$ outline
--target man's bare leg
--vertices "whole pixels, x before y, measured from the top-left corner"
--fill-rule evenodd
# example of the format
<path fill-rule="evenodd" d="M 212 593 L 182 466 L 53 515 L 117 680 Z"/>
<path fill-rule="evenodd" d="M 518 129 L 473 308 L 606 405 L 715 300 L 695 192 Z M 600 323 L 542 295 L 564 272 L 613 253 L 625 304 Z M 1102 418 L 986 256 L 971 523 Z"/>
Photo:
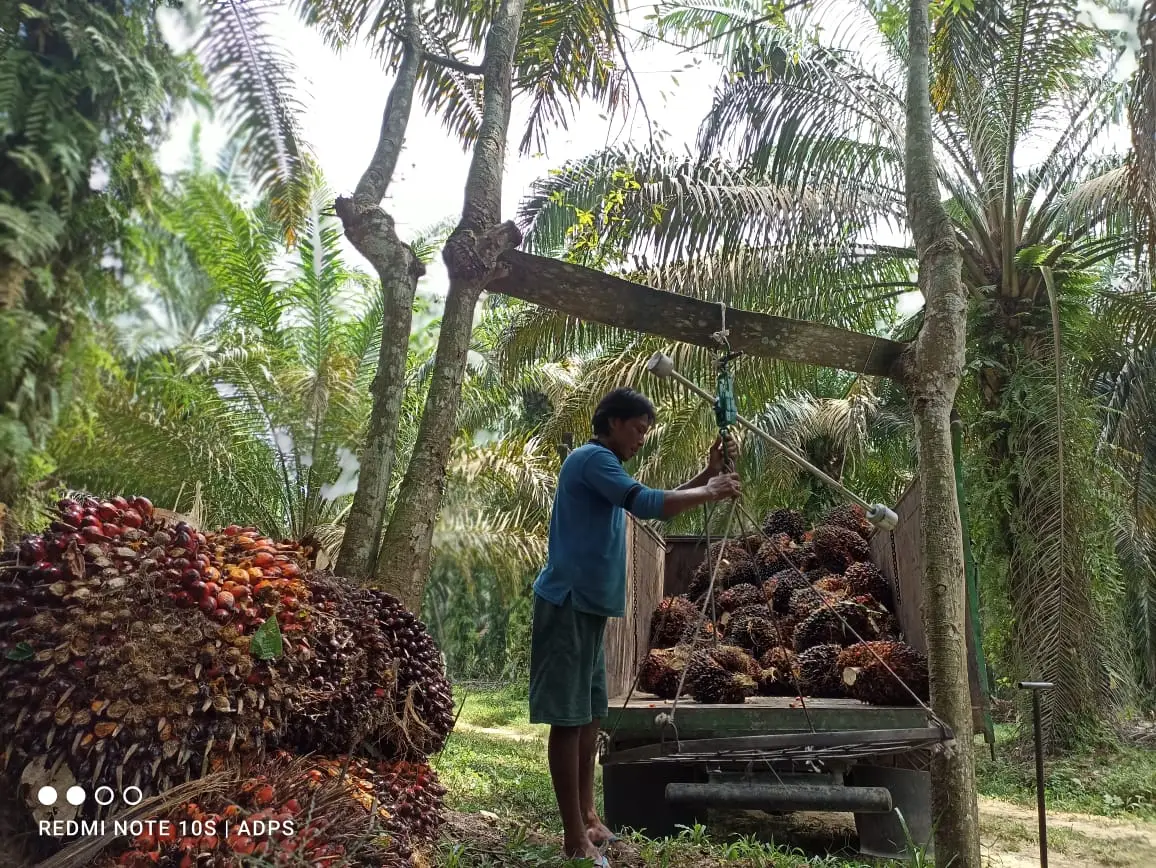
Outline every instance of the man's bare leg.
<path fill-rule="evenodd" d="M 598 850 L 588 837 L 581 793 L 584 777 L 580 760 L 587 727 L 567 727 L 551 726 L 548 745 L 548 758 L 551 777 L 563 824 L 565 855 L 569 858 L 594 858 L 598 856 Z M 593 770 L 592 765 L 589 772 L 592 778 Z"/>
<path fill-rule="evenodd" d="M 589 840 L 596 846 L 601 846 L 613 837 L 611 830 L 604 825 L 596 811 L 594 795 L 594 783 L 597 739 L 600 721 L 596 719 L 581 729 L 579 762 L 581 811 Z"/>

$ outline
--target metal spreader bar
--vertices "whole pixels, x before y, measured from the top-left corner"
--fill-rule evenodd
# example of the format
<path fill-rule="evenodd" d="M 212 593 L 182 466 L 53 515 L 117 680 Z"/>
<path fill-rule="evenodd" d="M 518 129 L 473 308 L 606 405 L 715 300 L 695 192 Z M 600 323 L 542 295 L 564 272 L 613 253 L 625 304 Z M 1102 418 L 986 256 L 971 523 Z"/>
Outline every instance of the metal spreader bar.
<path fill-rule="evenodd" d="M 742 416 L 736 415 L 737 423 L 766 442 L 803 470 L 810 473 L 851 501 L 863 507 L 868 521 L 877 528 L 884 530 L 894 530 L 898 524 L 898 515 L 884 504 L 871 504 L 847 488 L 786 445 Z M 656 377 L 673 379 L 687 389 L 705 400 L 713 407 L 715 403 L 715 397 L 675 370 L 673 360 L 662 352 L 655 352 L 646 364 L 647 370 Z"/>

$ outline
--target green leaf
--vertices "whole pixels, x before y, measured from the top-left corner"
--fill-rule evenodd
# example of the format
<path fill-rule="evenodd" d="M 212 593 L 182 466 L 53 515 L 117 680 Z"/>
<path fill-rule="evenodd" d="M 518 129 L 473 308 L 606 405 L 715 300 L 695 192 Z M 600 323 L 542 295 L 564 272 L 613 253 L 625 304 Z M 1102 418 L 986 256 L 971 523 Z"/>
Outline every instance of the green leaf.
<path fill-rule="evenodd" d="M 33 648 L 28 642 L 22 641 L 17 644 L 6 652 L 5 659 L 12 661 L 21 662 L 29 660 L 34 656 Z"/>
<path fill-rule="evenodd" d="M 257 630 L 253 635 L 250 645 L 250 651 L 252 656 L 260 660 L 271 660 L 280 656 L 283 652 L 283 643 L 276 616 L 274 615 L 268 618 Z"/>

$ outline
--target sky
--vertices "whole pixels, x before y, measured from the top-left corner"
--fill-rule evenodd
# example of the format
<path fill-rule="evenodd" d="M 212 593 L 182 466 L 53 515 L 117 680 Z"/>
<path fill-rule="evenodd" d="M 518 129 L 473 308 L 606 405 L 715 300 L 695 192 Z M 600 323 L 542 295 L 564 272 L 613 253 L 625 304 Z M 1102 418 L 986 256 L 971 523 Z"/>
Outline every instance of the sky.
<path fill-rule="evenodd" d="M 359 45 L 336 56 L 317 35 L 287 11 L 275 15 L 271 35 L 290 51 L 301 77 L 298 96 L 303 104 L 302 130 L 331 187 L 339 194 L 351 194 L 373 153 L 392 78 L 368 49 Z M 402 239 L 460 213 L 469 156 L 436 117 L 426 115 L 419 101 L 415 103 L 397 173 L 383 206 L 395 218 Z M 567 160 L 585 156 L 615 142 L 646 142 L 647 124 L 637 108 L 630 118 L 602 118 L 598 106 L 581 107 L 567 129 L 555 129 L 549 137 L 549 153 L 519 157 L 517 151 L 526 112 L 525 101 L 515 103 L 503 190 L 503 219 L 511 219 L 533 182 Z M 699 60 L 697 68 L 688 70 L 693 58 L 670 45 L 630 54 L 641 94 L 654 124 L 667 132 L 670 146 L 692 145 L 700 119 L 707 113 L 719 69 Z M 202 124 L 201 145 L 208 160 L 225 141 L 225 130 L 188 108 L 178 119 L 159 156 L 162 169 L 172 172 L 188 165 L 189 143 L 195 122 Z M 432 264 L 424 281 L 426 290 L 439 291 L 446 284 L 444 269 L 439 259 Z M 368 269 L 368 264 L 348 246 L 350 257 Z M 640 12 L 632 16 L 634 26 L 644 27 Z"/>
<path fill-rule="evenodd" d="M 392 80 L 366 46 L 354 46 L 338 56 L 287 9 L 275 14 L 270 35 L 292 55 L 301 79 L 297 95 L 304 106 L 302 130 L 331 187 L 339 194 L 351 194 L 376 145 L 382 114 Z M 427 116 L 418 101 L 411 116 L 404 151 L 384 206 L 394 218 L 403 240 L 460 212 L 469 156 L 435 116 Z M 666 131 L 668 149 L 692 147 L 700 120 L 705 116 L 721 71 L 713 63 L 662 43 L 629 54 L 641 97 L 656 128 Z M 549 153 L 519 157 L 517 150 L 527 105 L 515 102 L 503 190 L 503 218 L 511 219 L 534 181 L 569 159 L 580 158 L 613 143 L 646 142 L 648 127 L 636 103 L 629 117 L 602 118 L 598 106 L 580 107 L 567 129 L 554 129 L 549 138 Z M 161 168 L 171 172 L 187 165 L 190 138 L 195 122 L 202 124 L 202 148 L 209 159 L 226 139 L 222 127 L 188 109 L 180 116 L 160 154 Z M 854 26 L 846 17 L 846 6 L 834 0 L 825 7 L 842 39 L 856 40 Z M 440 295 L 447 281 L 440 257 L 430 267 L 422 289 Z M 646 4 L 631 11 L 625 20 L 626 35 L 645 28 Z M 1099 26 L 1129 29 L 1130 8 L 1120 16 L 1095 15 Z M 188 40 L 171 20 L 166 28 L 175 42 Z M 368 269 L 368 264 L 346 243 L 349 258 Z M 1127 74 L 1133 66 L 1128 57 L 1116 74 Z M 920 304 L 917 293 L 904 308 Z M 1129 7 L 1139 8 L 1139 0 L 1126 0 Z"/>

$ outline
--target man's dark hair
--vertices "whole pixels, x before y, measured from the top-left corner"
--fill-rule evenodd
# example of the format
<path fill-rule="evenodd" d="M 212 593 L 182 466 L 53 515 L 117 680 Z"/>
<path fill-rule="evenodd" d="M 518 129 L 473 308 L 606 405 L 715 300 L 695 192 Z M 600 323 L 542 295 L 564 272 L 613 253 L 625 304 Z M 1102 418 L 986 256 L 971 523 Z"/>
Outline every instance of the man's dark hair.
<path fill-rule="evenodd" d="M 656 420 L 656 409 L 649 399 L 637 391 L 625 387 L 616 389 L 604 396 L 596 408 L 592 421 L 592 428 L 595 435 L 602 436 L 610 434 L 610 419 L 627 420 L 645 416 L 652 425 Z"/>

